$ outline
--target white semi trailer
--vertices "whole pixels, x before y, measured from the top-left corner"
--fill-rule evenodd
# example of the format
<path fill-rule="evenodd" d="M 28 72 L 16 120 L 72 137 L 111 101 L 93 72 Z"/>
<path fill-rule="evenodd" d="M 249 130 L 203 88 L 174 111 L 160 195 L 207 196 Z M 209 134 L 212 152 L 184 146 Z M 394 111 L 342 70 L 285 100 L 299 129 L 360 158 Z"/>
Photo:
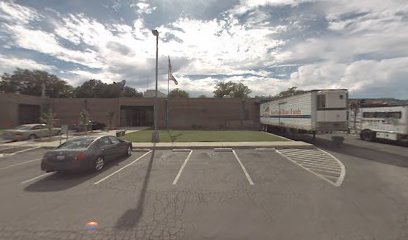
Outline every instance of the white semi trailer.
<path fill-rule="evenodd" d="M 326 89 L 322 90 L 314 90 L 306 92 L 302 94 L 292 96 L 265 102 L 260 105 L 260 122 L 264 131 L 284 130 L 290 132 L 307 133 L 312 133 L 314 138 L 316 133 L 339 131 L 348 131 L 348 112 L 347 108 L 348 100 L 348 93 L 347 89 Z"/>
<path fill-rule="evenodd" d="M 408 106 L 387 106 L 385 107 L 365 107 L 358 109 L 357 114 L 353 115 L 352 113 L 350 116 L 350 122 L 354 124 L 357 131 L 360 135 L 361 139 L 369 141 L 372 141 L 376 139 L 384 139 L 403 142 L 408 142 Z"/>

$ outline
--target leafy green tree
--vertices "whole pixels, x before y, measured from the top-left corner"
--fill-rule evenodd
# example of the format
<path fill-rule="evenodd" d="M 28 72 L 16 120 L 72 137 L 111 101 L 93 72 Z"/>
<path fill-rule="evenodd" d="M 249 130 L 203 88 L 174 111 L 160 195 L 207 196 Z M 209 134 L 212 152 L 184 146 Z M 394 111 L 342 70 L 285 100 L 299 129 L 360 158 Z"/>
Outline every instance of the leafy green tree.
<path fill-rule="evenodd" d="M 51 97 L 72 97 L 73 94 L 72 87 L 70 86 L 64 81 L 60 79 L 55 75 L 49 73 L 45 71 L 23 69 L 17 68 L 12 74 L 4 73 L 1 77 L 0 87 L 0 91 L 11 93 L 18 93 L 28 95 L 41 96 L 42 92 L 42 87 L 44 83 L 45 86 L 45 92 L 46 96 Z"/>
<path fill-rule="evenodd" d="M 115 82 L 111 84 L 107 84 L 102 82 L 101 80 L 92 79 L 85 82 L 80 86 L 75 89 L 75 96 L 81 98 L 106 98 L 129 97 L 141 97 L 144 95 L 135 89 L 131 87 L 123 85 L 126 83 L 124 81 L 117 83 Z"/>
<path fill-rule="evenodd" d="M 120 95 L 122 97 L 143 97 L 143 94 L 140 92 L 139 92 L 135 89 L 131 87 L 125 86 L 123 90 Z"/>
<path fill-rule="evenodd" d="M 51 136 L 51 134 L 53 127 L 54 127 L 57 115 L 56 114 L 50 107 L 47 112 L 42 113 L 42 115 L 40 119 L 41 121 L 42 122 L 46 124 L 49 132 L 49 136 Z"/>
<path fill-rule="evenodd" d="M 238 83 L 237 85 L 236 83 L 232 90 L 232 97 L 235 98 L 239 98 L 243 99 L 244 98 L 248 98 L 248 95 L 252 92 L 247 86 L 242 83 Z"/>
<path fill-rule="evenodd" d="M 225 96 L 230 96 L 232 95 L 232 91 L 235 85 L 236 84 L 231 81 L 227 82 L 218 82 L 215 88 L 217 90 L 213 91 L 214 95 L 214 97 L 218 98 L 222 98 Z"/>
<path fill-rule="evenodd" d="M 235 83 L 231 81 L 227 81 L 229 82 L 218 82 L 215 88 L 216 90 L 212 93 L 214 93 L 214 97 L 218 98 L 222 98 L 226 96 L 229 96 L 235 98 L 239 98 L 244 99 L 242 98 L 247 98 L 248 96 L 252 91 L 247 86 L 242 83 Z"/>
<path fill-rule="evenodd" d="M 92 79 L 85 82 L 80 86 L 75 89 L 75 96 L 79 98 L 90 98 L 99 97 L 103 95 L 105 90 L 105 85 L 107 85 L 100 80 Z"/>
<path fill-rule="evenodd" d="M 189 93 L 183 90 L 181 90 L 178 88 L 177 88 L 173 90 L 169 93 L 170 98 L 189 98 Z"/>
<path fill-rule="evenodd" d="M 304 93 L 306 91 L 301 90 L 297 90 L 297 87 L 290 87 L 292 88 L 288 88 L 288 90 L 283 91 L 278 94 L 274 96 L 274 98 L 278 98 L 291 96 Z"/>
<path fill-rule="evenodd" d="M 87 133 L 89 125 L 90 120 L 90 116 L 89 112 L 85 109 L 83 109 L 82 111 L 81 109 L 80 116 L 80 122 L 83 126 L 86 132 Z"/>

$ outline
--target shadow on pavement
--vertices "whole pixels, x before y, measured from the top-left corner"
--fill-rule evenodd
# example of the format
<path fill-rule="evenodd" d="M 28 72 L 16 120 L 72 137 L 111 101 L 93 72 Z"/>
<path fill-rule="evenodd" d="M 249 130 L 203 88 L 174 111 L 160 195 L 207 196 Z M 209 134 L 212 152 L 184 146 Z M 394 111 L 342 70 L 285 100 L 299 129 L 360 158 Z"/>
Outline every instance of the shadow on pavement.
<path fill-rule="evenodd" d="M 307 142 L 313 144 L 317 147 L 334 152 L 344 154 L 355 157 L 361 158 L 367 160 L 395 166 L 408 168 L 408 157 L 404 156 L 387 152 L 381 151 L 381 149 L 377 150 L 367 148 L 345 143 L 339 146 L 335 146 L 331 140 L 317 137 L 314 143 L 312 139 L 312 136 L 306 134 L 302 135 L 296 135 L 295 140 Z"/>
<path fill-rule="evenodd" d="M 136 207 L 128 210 L 119 218 L 115 226 L 116 229 L 127 230 L 127 229 L 131 229 L 137 226 L 143 214 L 143 210 L 145 201 L 147 188 L 148 186 L 151 173 L 152 166 L 155 154 L 155 147 L 153 147 L 153 148 L 144 179 L 143 178 L 143 183 L 140 194 L 136 194 L 136 200 L 137 204 Z"/>
<path fill-rule="evenodd" d="M 130 157 L 125 157 L 111 162 L 107 163 L 103 169 L 99 172 L 84 171 L 76 172 L 68 172 L 56 173 L 52 174 L 33 183 L 24 188 L 25 191 L 32 192 L 47 192 L 62 191 L 71 188 L 88 180 L 95 177 L 121 162 L 129 158 Z"/>

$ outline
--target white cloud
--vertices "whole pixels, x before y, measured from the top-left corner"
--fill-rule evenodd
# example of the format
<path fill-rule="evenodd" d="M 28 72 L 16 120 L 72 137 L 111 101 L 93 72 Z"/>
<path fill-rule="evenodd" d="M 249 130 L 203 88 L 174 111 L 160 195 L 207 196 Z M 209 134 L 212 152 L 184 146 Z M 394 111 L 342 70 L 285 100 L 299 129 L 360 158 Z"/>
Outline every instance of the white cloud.
<path fill-rule="evenodd" d="M 137 10 L 138 13 L 141 14 L 149 14 L 153 12 L 156 8 L 157 7 L 151 7 L 148 3 L 144 2 L 138 2 L 136 5 L 138 9 Z"/>
<path fill-rule="evenodd" d="M 235 14 L 242 14 L 244 13 L 262 6 L 277 6 L 288 5 L 295 6 L 302 3 L 309 2 L 316 2 L 316 0 L 241 0 L 240 4 L 234 7 L 230 12 L 234 13 Z"/>
<path fill-rule="evenodd" d="M 5 72 L 10 73 L 14 71 L 17 68 L 29 69 L 34 70 L 41 70 L 50 71 L 55 70 L 55 67 L 39 63 L 33 60 L 20 58 L 13 57 L 7 56 L 0 54 L 0 72 Z"/>
<path fill-rule="evenodd" d="M 101 63 L 97 59 L 96 53 L 92 50 L 78 51 L 68 49 L 61 46 L 56 39 L 54 34 L 39 30 L 32 30 L 24 26 L 11 26 L 7 25 L 8 30 L 15 42 L 12 44 L 18 47 L 24 48 L 37 51 L 43 53 L 48 54 L 62 60 L 69 62 L 78 63 L 89 67 L 96 68 L 102 67 Z"/>
<path fill-rule="evenodd" d="M 408 89 L 408 82 L 404 76 L 408 76 L 408 56 L 402 58 L 386 59 L 377 61 L 375 60 L 362 60 L 353 62 L 349 64 L 345 64 L 329 62 L 318 64 L 311 64 L 300 67 L 297 72 L 291 75 L 290 84 L 306 90 L 324 88 L 348 88 L 352 96 L 361 96 L 384 97 L 384 92 L 392 93 L 396 96 L 406 98 L 406 89 Z"/>
<path fill-rule="evenodd" d="M 28 7 L 26 7 L 16 4 L 12 2 L 0 1 L 0 19 L 11 22 L 16 22 L 22 24 L 26 24 L 33 20 L 38 20 L 42 18 L 42 15 L 41 15 L 34 10 Z"/>
<path fill-rule="evenodd" d="M 235 19 L 229 19 L 230 24 L 227 30 L 225 27 L 226 22 L 213 20 L 209 21 L 203 21 L 185 18 L 181 18 L 170 26 L 165 26 L 158 28 L 162 35 L 173 34 L 184 42 L 171 41 L 165 44 L 164 49 L 164 54 L 179 57 L 187 57 L 191 62 L 180 70 L 181 73 L 210 74 L 226 74 L 235 73 L 261 65 L 270 61 L 270 57 L 266 49 L 284 45 L 285 41 L 269 39 L 268 35 L 276 32 L 276 29 L 271 27 L 267 28 L 251 29 L 247 29 L 239 24 Z M 185 31 L 175 31 L 174 28 L 182 29 Z"/>
<path fill-rule="evenodd" d="M 211 96 L 214 86 L 219 79 L 205 76 L 225 74 L 225 81 L 241 81 L 249 86 L 253 91 L 253 95 L 271 95 L 292 86 L 307 89 L 329 87 L 349 88 L 353 94 L 366 94 L 369 90 L 373 94 L 388 93 L 393 96 L 408 97 L 407 93 L 399 90 L 406 86 L 400 77 L 406 74 L 408 53 L 408 26 L 406 18 L 408 14 L 408 5 L 402 0 L 383 1 L 379 0 L 346 1 L 310 0 L 243 0 L 236 6 L 209 20 L 201 20 L 190 17 L 181 17 L 176 20 L 156 27 L 160 31 L 159 50 L 159 72 L 162 79 L 166 79 L 167 55 L 172 56 L 173 69 L 182 89 Z M 3 23 L 0 33 L 12 39 L 7 46 L 30 49 L 70 63 L 76 63 L 94 69 L 91 71 L 77 68 L 64 72 L 65 76 L 72 76 L 71 83 L 78 83 L 89 78 L 97 78 L 109 82 L 125 79 L 138 88 L 148 88 L 147 82 L 153 82 L 154 72 L 155 42 L 148 25 L 152 24 L 146 16 L 155 9 L 150 2 L 142 1 L 132 6 L 139 16 L 127 24 L 115 21 L 99 21 L 84 14 L 62 13 L 52 13 L 59 18 L 48 19 L 32 8 L 24 7 L 17 4 L 0 2 L 0 19 Z M 307 14 L 311 18 L 315 17 L 313 11 L 318 11 L 319 15 L 326 16 L 327 23 L 322 22 L 321 29 L 313 29 L 321 34 L 302 34 L 291 36 L 284 35 L 291 29 L 308 29 L 303 20 Z M 272 22 L 269 9 L 286 5 L 290 10 L 288 19 L 280 21 L 278 26 Z M 300 67 L 287 80 L 280 80 L 270 77 L 288 74 L 274 71 L 275 67 L 283 66 L 294 64 Z M 55 24 L 55 31 L 47 31 L 35 25 L 29 25 L 34 20 Z M 298 5 L 304 2 L 310 2 L 313 7 L 305 12 Z M 188 79 L 189 75 L 203 75 L 201 80 Z M 167 89 L 167 81 L 160 81 L 161 89 Z M 65 40 L 76 46 L 72 48 L 64 46 Z M 237 16 L 246 12 L 245 21 Z M 7 62 L 2 58 L 4 64 L 13 66 L 13 61 Z M 194 16 L 194 14 L 184 13 L 180 16 Z M 46 14 L 49 10 L 41 13 Z"/>

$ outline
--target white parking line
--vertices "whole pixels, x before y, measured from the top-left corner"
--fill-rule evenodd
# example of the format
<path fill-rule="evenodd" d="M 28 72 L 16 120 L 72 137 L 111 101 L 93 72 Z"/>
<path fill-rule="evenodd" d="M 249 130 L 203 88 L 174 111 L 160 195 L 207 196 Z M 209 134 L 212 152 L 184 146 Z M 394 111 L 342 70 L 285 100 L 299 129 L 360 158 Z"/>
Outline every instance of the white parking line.
<path fill-rule="evenodd" d="M 236 159 L 240 165 L 250 185 L 254 185 L 254 184 L 251 178 L 246 169 L 237 155 L 235 151 L 236 150 L 232 150 L 233 153 Z"/>
<path fill-rule="evenodd" d="M 187 164 L 188 160 L 189 161 L 191 154 L 192 156 L 193 150 L 190 150 L 190 152 L 185 160 L 183 164 L 180 168 L 180 169 L 174 180 L 172 184 L 175 185 L 176 185 L 180 177 L 183 170 Z"/>
<path fill-rule="evenodd" d="M 128 167 L 135 163 L 144 157 L 152 152 L 152 150 L 149 150 L 149 151 L 141 156 L 130 163 L 126 165 L 114 172 L 105 177 L 94 183 L 96 185 L 106 180 L 116 174 Z"/>
<path fill-rule="evenodd" d="M 4 167 L 0 168 L 0 170 L 2 170 L 18 166 L 33 162 L 42 160 L 40 159 L 33 159 L 35 160 L 31 160 L 27 161 L 14 164 Z"/>
<path fill-rule="evenodd" d="M 17 148 L 19 147 L 10 147 L 8 148 L 4 148 L 0 150 L 2 151 L 6 151 L 12 149 Z"/>
<path fill-rule="evenodd" d="M 53 174 L 53 172 L 49 172 L 51 173 L 46 173 L 35 177 L 24 181 L 20 183 L 23 184 L 28 183 L 40 178 L 47 176 L 51 174 Z"/>
<path fill-rule="evenodd" d="M 10 154 L 7 155 L 12 155 L 24 152 L 36 149 L 41 148 L 39 147 L 34 147 L 30 148 L 18 151 L 14 152 Z"/>
<path fill-rule="evenodd" d="M 275 151 L 285 158 L 299 166 L 307 171 L 331 184 L 337 187 L 341 186 L 345 176 L 346 171 L 345 167 L 342 162 L 335 157 L 331 154 L 321 149 L 317 148 L 313 150 L 289 149 L 283 149 Z M 334 174 L 337 176 L 332 176 L 329 174 Z"/>

